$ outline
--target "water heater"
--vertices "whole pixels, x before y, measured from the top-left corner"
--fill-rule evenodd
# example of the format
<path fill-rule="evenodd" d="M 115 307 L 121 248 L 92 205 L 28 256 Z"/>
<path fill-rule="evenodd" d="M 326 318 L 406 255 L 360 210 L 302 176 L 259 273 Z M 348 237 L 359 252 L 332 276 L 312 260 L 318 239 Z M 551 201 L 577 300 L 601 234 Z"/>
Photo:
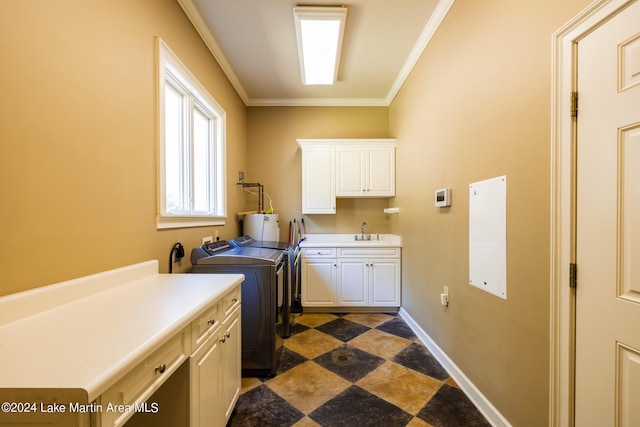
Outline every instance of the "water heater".
<path fill-rule="evenodd" d="M 274 242 L 279 241 L 280 232 L 279 227 L 279 214 L 247 214 L 244 219 L 243 224 L 243 234 L 248 236 L 258 241 L 270 241 Z"/>

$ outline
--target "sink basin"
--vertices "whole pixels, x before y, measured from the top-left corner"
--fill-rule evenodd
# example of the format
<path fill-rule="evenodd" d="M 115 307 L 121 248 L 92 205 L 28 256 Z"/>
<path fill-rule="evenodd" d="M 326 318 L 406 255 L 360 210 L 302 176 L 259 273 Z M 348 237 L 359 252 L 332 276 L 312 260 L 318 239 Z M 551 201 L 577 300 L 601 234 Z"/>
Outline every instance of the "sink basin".
<path fill-rule="evenodd" d="M 316 246 L 334 247 L 339 246 L 381 246 L 402 247 L 402 241 L 401 236 L 390 234 L 379 234 L 379 241 L 376 234 L 365 234 L 365 240 L 361 240 L 361 234 L 307 234 L 305 240 L 300 244 L 307 247 Z M 369 241 L 367 240 L 367 236 L 371 236 Z M 357 235 L 358 240 L 355 239 Z"/>

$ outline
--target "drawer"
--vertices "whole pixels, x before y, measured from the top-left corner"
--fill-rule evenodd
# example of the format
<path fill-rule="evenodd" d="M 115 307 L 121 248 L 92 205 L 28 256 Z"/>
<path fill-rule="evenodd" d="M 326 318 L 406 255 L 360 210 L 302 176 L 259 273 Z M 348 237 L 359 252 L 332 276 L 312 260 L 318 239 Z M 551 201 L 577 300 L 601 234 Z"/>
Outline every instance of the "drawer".
<path fill-rule="evenodd" d="M 375 257 L 379 257 L 400 258 L 401 248 L 378 247 L 380 248 L 338 248 L 338 257 L 364 257 L 368 258 Z"/>
<path fill-rule="evenodd" d="M 221 324 L 223 317 L 220 313 L 220 303 L 216 303 L 195 320 L 192 323 L 192 351 L 195 351 L 211 334 L 215 333 Z"/>
<path fill-rule="evenodd" d="M 336 258 L 336 248 L 314 248 L 308 247 L 310 248 L 302 248 L 302 256 L 306 258 L 315 258 L 319 257 L 326 258 Z"/>
<path fill-rule="evenodd" d="M 107 425 L 122 426 L 133 414 L 135 405 L 139 406 L 149 399 L 152 395 L 187 358 L 185 351 L 183 339 L 184 332 L 180 332 L 131 371 L 120 381 L 102 395 L 101 402 L 105 409 L 109 403 L 113 405 L 123 405 L 131 411 L 117 411 L 113 413 L 113 422 Z"/>
<path fill-rule="evenodd" d="M 241 286 L 237 286 L 232 290 L 225 295 L 222 300 L 224 316 L 225 320 L 233 310 L 240 304 L 241 300 Z"/>

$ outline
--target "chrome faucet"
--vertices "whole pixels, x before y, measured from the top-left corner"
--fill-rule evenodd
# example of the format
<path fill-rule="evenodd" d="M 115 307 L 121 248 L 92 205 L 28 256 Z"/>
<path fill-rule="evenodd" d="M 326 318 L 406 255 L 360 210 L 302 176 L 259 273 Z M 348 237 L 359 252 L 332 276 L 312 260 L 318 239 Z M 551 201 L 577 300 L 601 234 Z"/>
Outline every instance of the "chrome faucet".
<path fill-rule="evenodd" d="M 363 222 L 361 226 L 361 233 L 360 235 L 356 234 L 355 235 L 354 237 L 356 241 L 365 240 L 371 240 L 371 235 L 365 235 L 365 228 L 367 227 L 367 223 L 365 222 Z"/>

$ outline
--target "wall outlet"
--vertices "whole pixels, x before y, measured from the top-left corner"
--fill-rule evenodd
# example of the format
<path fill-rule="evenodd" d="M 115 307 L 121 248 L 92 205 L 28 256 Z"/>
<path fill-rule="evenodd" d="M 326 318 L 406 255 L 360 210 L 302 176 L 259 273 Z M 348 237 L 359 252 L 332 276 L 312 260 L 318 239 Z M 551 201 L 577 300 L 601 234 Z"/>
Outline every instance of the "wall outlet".
<path fill-rule="evenodd" d="M 212 243 L 213 241 L 213 237 L 211 236 L 207 236 L 202 238 L 202 243 L 203 245 L 208 243 Z"/>
<path fill-rule="evenodd" d="M 219 232 L 218 230 L 214 230 L 214 235 L 215 241 L 219 241 Z"/>

